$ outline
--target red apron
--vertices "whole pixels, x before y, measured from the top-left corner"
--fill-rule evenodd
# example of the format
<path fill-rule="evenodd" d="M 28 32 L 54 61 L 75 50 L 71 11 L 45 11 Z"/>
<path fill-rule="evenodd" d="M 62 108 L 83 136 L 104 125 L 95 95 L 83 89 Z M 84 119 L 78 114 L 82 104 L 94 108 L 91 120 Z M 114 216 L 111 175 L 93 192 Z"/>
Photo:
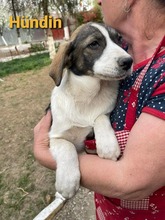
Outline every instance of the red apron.
<path fill-rule="evenodd" d="M 96 212 L 97 220 L 155 220 L 153 219 L 160 220 L 165 220 L 165 187 L 161 188 L 148 197 L 142 200 L 138 200 L 134 201 L 115 199 L 109 198 L 99 194 L 95 193 L 95 198 Z M 165 46 L 165 36 L 161 43 L 152 57 L 148 63 L 139 75 L 131 89 L 126 117 L 124 130 L 118 131 L 115 132 L 117 139 L 121 149 L 121 154 L 123 154 L 124 149 L 126 145 L 129 134 L 132 128 L 136 121 L 136 108 L 138 100 L 138 96 L 140 88 L 143 78 L 147 71 L 150 67 L 155 57 L 160 50 L 162 46 Z M 96 147 L 87 141 L 85 144 L 87 145 L 87 148 L 94 148 Z"/>

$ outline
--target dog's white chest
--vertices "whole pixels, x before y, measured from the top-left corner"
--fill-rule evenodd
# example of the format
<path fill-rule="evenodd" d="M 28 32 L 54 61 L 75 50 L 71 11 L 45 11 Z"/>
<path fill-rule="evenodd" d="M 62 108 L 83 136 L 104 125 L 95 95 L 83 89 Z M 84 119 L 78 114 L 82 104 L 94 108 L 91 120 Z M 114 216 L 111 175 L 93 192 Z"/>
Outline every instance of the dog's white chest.
<path fill-rule="evenodd" d="M 82 77 L 80 82 L 80 77 L 73 76 L 74 80 L 71 87 L 69 83 L 55 88 L 52 94 L 51 103 L 52 107 L 53 117 L 55 117 L 55 121 L 64 123 L 70 125 L 70 127 L 74 126 L 81 127 L 86 127 L 93 126 L 95 119 L 101 114 L 106 114 L 112 111 L 114 107 L 116 101 L 118 84 L 117 82 L 101 82 L 97 79 L 93 79 L 92 77 Z"/>

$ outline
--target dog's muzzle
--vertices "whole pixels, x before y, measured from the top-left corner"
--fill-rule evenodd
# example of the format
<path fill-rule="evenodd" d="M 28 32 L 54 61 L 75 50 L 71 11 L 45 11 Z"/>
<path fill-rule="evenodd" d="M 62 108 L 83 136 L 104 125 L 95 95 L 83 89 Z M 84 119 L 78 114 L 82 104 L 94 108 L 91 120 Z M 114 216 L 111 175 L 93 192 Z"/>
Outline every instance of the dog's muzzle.
<path fill-rule="evenodd" d="M 117 60 L 117 62 L 119 66 L 122 70 L 127 71 L 131 68 L 133 61 L 134 60 L 130 57 L 127 58 L 123 57 L 125 58 L 121 57 Z"/>

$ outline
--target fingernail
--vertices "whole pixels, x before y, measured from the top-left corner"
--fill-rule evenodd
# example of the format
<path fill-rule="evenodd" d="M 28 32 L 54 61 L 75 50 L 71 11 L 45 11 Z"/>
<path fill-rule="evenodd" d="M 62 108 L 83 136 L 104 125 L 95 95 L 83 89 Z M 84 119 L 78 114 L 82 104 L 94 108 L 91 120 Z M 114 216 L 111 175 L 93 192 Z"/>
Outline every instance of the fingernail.
<path fill-rule="evenodd" d="M 46 116 L 47 112 L 51 110 L 51 103 L 49 103 L 49 104 L 45 110 L 45 114 Z"/>

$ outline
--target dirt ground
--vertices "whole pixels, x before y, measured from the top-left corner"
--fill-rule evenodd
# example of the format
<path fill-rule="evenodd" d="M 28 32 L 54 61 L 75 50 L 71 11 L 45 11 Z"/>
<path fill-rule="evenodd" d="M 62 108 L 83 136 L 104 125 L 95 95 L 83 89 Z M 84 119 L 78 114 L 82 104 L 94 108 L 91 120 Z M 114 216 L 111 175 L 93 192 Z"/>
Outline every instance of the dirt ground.
<path fill-rule="evenodd" d="M 33 129 L 36 124 L 44 113 L 44 110 L 49 102 L 51 91 L 54 85 L 52 80 L 48 75 L 48 67 L 46 67 L 41 70 L 28 72 L 19 74 L 14 74 L 6 77 L 1 81 L 0 79 L 0 160 L 0 219 L 5 220 L 31 220 L 50 202 L 54 195 L 55 191 L 54 184 L 55 180 L 54 172 L 47 169 L 38 164 L 34 157 L 32 152 L 33 138 Z M 76 196 L 65 204 L 64 208 L 58 213 L 55 219 L 60 220 L 94 220 L 93 193 L 81 187 Z"/>

